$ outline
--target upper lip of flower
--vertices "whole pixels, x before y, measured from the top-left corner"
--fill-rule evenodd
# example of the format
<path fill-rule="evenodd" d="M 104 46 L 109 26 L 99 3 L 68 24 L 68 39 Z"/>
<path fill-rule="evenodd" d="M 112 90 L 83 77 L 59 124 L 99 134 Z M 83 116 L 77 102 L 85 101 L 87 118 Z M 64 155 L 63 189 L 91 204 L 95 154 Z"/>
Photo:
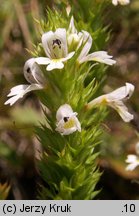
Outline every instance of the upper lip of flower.
<path fill-rule="evenodd" d="M 129 99 L 132 95 L 134 91 L 134 87 L 135 89 L 134 85 L 130 84 L 131 83 L 126 83 L 126 86 L 121 87 L 112 92 L 108 94 L 106 95 L 108 95 L 108 99 L 111 100 L 116 100 L 114 101 L 119 100 L 125 100 Z"/>
<path fill-rule="evenodd" d="M 44 76 L 38 65 L 35 60 L 35 58 L 30 58 L 30 59 L 26 61 L 23 69 L 24 75 L 27 81 L 32 84 L 32 83 L 43 84 L 41 85 L 45 84 L 46 81 Z"/>

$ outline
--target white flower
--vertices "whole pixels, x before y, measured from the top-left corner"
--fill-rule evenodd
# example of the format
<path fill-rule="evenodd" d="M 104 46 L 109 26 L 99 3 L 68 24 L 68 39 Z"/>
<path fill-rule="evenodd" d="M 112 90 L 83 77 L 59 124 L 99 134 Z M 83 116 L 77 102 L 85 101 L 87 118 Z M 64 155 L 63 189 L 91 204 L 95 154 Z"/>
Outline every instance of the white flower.
<path fill-rule="evenodd" d="M 122 5 L 126 5 L 130 3 L 130 0 L 112 0 L 112 2 L 116 7 L 118 4 L 118 3 Z"/>
<path fill-rule="evenodd" d="M 76 28 L 75 27 L 74 23 L 74 19 L 72 15 L 69 26 L 67 33 L 68 36 L 67 37 L 68 44 L 70 47 L 73 43 L 74 44 L 77 46 L 79 43 L 79 41 L 81 46 L 82 40 L 83 33 L 81 32 L 78 33 Z"/>
<path fill-rule="evenodd" d="M 92 40 L 91 36 L 88 32 L 84 31 L 82 31 L 83 33 L 83 38 L 82 40 L 84 44 L 85 42 L 85 44 L 78 58 L 78 60 L 80 64 L 85 62 L 88 61 L 94 61 L 102 63 L 109 65 L 112 65 L 116 63 L 116 61 L 110 58 L 114 57 L 109 55 L 108 54 L 106 51 L 97 51 L 90 54 L 88 54 L 91 48 L 92 44 Z"/>
<path fill-rule="evenodd" d="M 139 167 L 139 158 L 135 155 L 128 155 L 126 161 L 125 162 L 130 164 L 128 166 L 127 164 L 126 170 L 129 171 L 130 171 L 134 170 L 138 165 Z"/>
<path fill-rule="evenodd" d="M 93 107 L 93 106 L 100 105 L 102 104 L 107 105 L 113 108 L 118 112 L 122 119 L 126 122 L 128 122 L 133 119 L 133 115 L 129 113 L 127 108 L 124 104 L 123 101 L 124 101 L 131 97 L 132 94 L 134 90 L 134 86 L 132 84 L 128 83 L 126 83 L 126 85 L 122 87 L 121 87 L 114 91 L 108 94 L 105 94 L 93 100 L 86 105 L 87 109 L 89 109 Z"/>
<path fill-rule="evenodd" d="M 10 104 L 12 106 L 15 102 L 21 98 L 26 94 L 31 91 L 36 90 L 42 89 L 45 83 L 45 79 L 39 67 L 35 61 L 35 58 L 31 58 L 25 63 L 23 71 L 24 71 L 24 75 L 26 79 L 32 85 L 18 85 L 14 87 L 10 90 L 10 93 L 6 96 L 8 97 L 12 97 L 6 101 L 5 104 L 5 105 Z"/>
<path fill-rule="evenodd" d="M 77 50 L 82 45 L 84 45 L 82 49 L 80 55 L 79 53 L 78 61 L 80 64 L 85 62 L 88 61 L 96 61 L 102 63 L 104 63 L 108 65 L 112 65 L 116 63 L 116 61 L 110 58 L 114 57 L 109 55 L 108 55 L 106 51 L 97 51 L 90 54 L 88 54 L 91 48 L 92 44 L 92 38 L 90 34 L 86 31 L 82 30 L 83 31 L 78 33 L 76 27 L 75 29 L 74 20 L 72 16 L 71 19 L 68 31 L 68 42 L 70 46 L 73 43 L 77 44 L 78 42 Z"/>
<path fill-rule="evenodd" d="M 62 135 L 68 135 L 76 131 L 82 132 L 81 131 L 81 126 L 79 121 L 76 116 L 77 116 L 77 113 L 73 111 L 70 105 L 66 104 L 65 104 L 61 106 L 60 107 L 57 111 L 56 116 L 57 122 L 56 126 L 56 131 L 57 131 Z"/>
<path fill-rule="evenodd" d="M 64 62 L 71 58 L 74 54 L 75 52 L 68 53 L 67 43 L 66 34 L 66 29 L 62 28 L 58 28 L 55 32 L 50 31 L 42 35 L 42 45 L 45 51 L 47 57 L 39 57 L 35 59 L 38 64 L 47 65 L 48 65 L 46 69 L 49 71 L 53 70 L 54 69 L 62 69 L 64 66 Z"/>

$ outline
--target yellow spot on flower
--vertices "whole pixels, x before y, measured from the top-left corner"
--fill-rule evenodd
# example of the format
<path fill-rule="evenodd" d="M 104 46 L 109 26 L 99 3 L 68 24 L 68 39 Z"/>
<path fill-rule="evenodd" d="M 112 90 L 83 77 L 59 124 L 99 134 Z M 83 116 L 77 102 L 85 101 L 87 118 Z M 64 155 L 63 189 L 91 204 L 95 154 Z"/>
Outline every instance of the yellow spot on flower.
<path fill-rule="evenodd" d="M 108 102 L 106 97 L 104 97 L 101 103 L 103 105 L 107 105 L 108 103 Z"/>
<path fill-rule="evenodd" d="M 61 58 L 57 58 L 59 59 L 52 59 L 52 60 L 54 63 L 61 62 Z"/>
<path fill-rule="evenodd" d="M 68 129 L 74 127 L 75 126 L 75 122 L 73 118 L 69 119 L 64 125 L 64 129 Z"/>

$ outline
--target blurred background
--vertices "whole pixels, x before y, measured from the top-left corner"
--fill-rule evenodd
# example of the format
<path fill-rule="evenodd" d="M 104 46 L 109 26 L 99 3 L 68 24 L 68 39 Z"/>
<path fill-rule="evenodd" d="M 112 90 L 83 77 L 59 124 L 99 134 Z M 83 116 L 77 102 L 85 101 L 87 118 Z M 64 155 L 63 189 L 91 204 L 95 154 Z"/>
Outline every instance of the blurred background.
<path fill-rule="evenodd" d="M 12 107 L 3 105 L 11 87 L 17 85 L 27 83 L 23 75 L 23 66 L 25 62 L 30 56 L 27 49 L 34 51 L 33 44 L 39 41 L 40 31 L 39 26 L 35 20 L 46 19 L 46 7 L 53 7 L 55 2 L 58 8 L 62 3 L 65 7 L 69 5 L 66 0 L 60 1 L 47 1 L 27 0 L 0 0 L 0 27 L 1 31 L 0 44 L 0 199 L 37 199 L 37 189 L 41 181 L 36 165 L 36 161 L 39 157 L 41 150 L 40 144 L 34 136 L 34 126 L 44 121 L 39 102 L 33 93 L 29 94 Z M 139 102 L 138 104 L 139 87 L 138 83 L 139 79 L 139 16 L 139 0 L 131 0 L 131 4 L 125 7 L 121 6 L 114 7 L 112 4 L 105 8 L 103 13 L 104 19 L 104 25 L 109 26 L 110 34 L 110 39 L 107 46 L 103 49 L 108 49 L 109 53 L 113 55 L 117 62 L 116 66 L 109 68 L 107 81 L 104 89 L 108 92 L 125 84 L 125 82 L 129 82 L 135 85 L 135 91 L 128 104 L 129 110 L 135 115 L 135 119 L 130 123 L 123 122 L 119 116 L 111 108 L 107 119 L 102 126 L 104 131 L 103 142 L 100 147 L 101 153 L 98 163 L 102 172 L 102 175 L 97 186 L 101 191 L 96 199 L 139 199 L 139 167 L 131 172 L 124 171 L 126 166 L 125 161 L 128 154 L 135 154 L 135 146 L 139 139 Z M 72 3 L 75 4 L 79 1 L 73 0 Z"/>

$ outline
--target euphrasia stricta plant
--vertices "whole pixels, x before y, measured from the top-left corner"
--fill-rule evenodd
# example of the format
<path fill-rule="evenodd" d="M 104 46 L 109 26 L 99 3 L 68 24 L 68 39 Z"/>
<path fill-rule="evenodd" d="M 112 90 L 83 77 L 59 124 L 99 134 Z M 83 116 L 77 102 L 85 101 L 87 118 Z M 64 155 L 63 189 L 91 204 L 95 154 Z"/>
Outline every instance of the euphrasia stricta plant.
<path fill-rule="evenodd" d="M 105 29 L 97 27 L 92 32 L 92 28 L 81 20 L 77 23 L 72 16 L 64 18 L 61 14 L 49 10 L 47 22 L 41 21 L 40 23 L 42 30 L 41 39 L 38 43 L 31 59 L 27 60 L 23 69 L 24 75 L 29 84 L 20 85 L 13 87 L 8 95 L 9 99 L 4 103 L 12 105 L 30 91 L 36 90 L 38 97 L 43 105 L 46 109 L 45 114 L 47 125 L 42 125 L 36 128 L 36 134 L 43 148 L 43 152 L 40 161 L 38 162 L 40 173 L 44 181 L 41 186 L 39 196 L 42 199 L 93 199 L 98 192 L 95 188 L 101 174 L 98 169 L 96 160 L 99 154 L 96 149 L 98 144 L 102 141 L 100 136 L 102 132 L 101 123 L 106 116 L 106 105 L 116 110 L 125 122 L 129 122 L 134 116 L 129 113 L 124 101 L 130 97 L 134 90 L 134 86 L 129 83 L 108 94 L 100 95 L 100 87 L 104 82 L 106 68 L 116 63 L 111 54 L 105 50 L 101 50 L 102 43 L 97 44 L 98 38 L 105 43 L 104 34 Z"/>

